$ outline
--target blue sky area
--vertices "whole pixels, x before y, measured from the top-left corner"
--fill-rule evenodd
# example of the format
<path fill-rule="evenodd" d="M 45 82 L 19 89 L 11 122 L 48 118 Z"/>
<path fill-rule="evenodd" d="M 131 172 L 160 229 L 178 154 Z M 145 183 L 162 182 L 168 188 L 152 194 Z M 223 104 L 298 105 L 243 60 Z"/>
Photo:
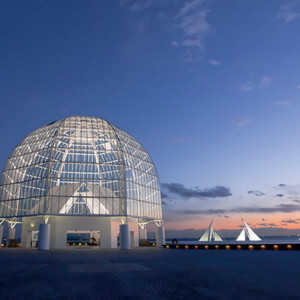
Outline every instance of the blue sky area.
<path fill-rule="evenodd" d="M 254 227 L 300 228 L 300 141 L 299 137 L 300 127 L 300 1 L 266 0 L 190 0 L 130 0 L 110 1 L 0 0 L 0 99 L 1 103 L 0 118 L 0 162 L 1 168 L 17 143 L 31 131 L 43 125 L 70 115 L 84 115 L 101 117 L 127 131 L 139 140 L 150 153 L 157 167 L 162 185 L 166 229 L 203 228 L 214 218 L 216 228 L 238 228 L 242 216 Z"/>

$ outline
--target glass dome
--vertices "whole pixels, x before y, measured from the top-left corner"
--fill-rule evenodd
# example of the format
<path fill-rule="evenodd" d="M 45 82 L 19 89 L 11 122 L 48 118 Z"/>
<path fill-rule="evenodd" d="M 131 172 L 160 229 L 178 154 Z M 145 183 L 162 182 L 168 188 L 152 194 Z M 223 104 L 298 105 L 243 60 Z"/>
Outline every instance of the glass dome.
<path fill-rule="evenodd" d="M 135 138 L 117 127 L 100 118 L 73 116 L 53 122 L 32 132 L 16 147 L 7 161 L 0 182 L 0 217 L 19 217 L 39 215 L 87 215 L 128 216 L 158 220 L 162 219 L 161 198 L 159 179 L 154 165 L 148 153 Z"/>

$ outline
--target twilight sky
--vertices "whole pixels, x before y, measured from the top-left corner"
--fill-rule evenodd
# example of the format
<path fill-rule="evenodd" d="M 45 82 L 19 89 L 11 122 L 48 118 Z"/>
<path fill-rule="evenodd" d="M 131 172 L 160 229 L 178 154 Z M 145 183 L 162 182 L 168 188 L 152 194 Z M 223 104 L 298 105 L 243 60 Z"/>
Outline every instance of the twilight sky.
<path fill-rule="evenodd" d="M 216 229 L 239 228 L 241 216 L 254 227 L 300 228 L 300 113 L 300 1 L 278 0 L 172 0 L 122 0 L 118 1 L 82 0 L 0 0 L 0 99 L 1 103 L 0 118 L 0 165 L 2 170 L 6 160 L 17 143 L 31 131 L 43 125 L 70 115 L 84 115 L 101 117 L 127 131 L 139 140 L 149 152 L 157 167 L 162 185 L 166 229 L 205 228 L 213 217 Z"/>

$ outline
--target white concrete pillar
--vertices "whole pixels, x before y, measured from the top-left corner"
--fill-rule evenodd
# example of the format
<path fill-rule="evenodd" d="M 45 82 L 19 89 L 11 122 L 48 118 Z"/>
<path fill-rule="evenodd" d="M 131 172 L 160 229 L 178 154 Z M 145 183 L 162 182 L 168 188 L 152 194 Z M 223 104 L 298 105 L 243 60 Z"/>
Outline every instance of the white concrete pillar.
<path fill-rule="evenodd" d="M 40 224 L 39 227 L 38 245 L 38 250 L 49 250 L 50 246 L 50 224 Z"/>
<path fill-rule="evenodd" d="M 162 226 L 158 227 L 156 227 L 156 247 L 161 247 L 164 243 L 165 245 L 165 236 L 164 227 Z"/>
<path fill-rule="evenodd" d="M 0 225 L 0 247 L 1 247 L 3 235 L 3 227 L 4 226 Z"/>
<path fill-rule="evenodd" d="M 130 236 L 129 225 L 127 224 L 120 224 L 120 249 L 124 250 L 129 249 L 130 249 Z"/>
<path fill-rule="evenodd" d="M 9 246 L 9 242 L 11 239 L 15 239 L 15 235 L 16 229 L 14 228 L 9 227 L 8 230 L 8 236 L 6 246 L 7 247 Z"/>
<path fill-rule="evenodd" d="M 147 230 L 145 226 L 144 229 L 140 228 L 139 233 L 140 233 L 140 237 L 138 238 L 143 239 L 147 239 Z"/>
<path fill-rule="evenodd" d="M 9 228 L 8 231 L 8 239 L 15 239 L 15 235 L 16 229 L 14 228 Z"/>

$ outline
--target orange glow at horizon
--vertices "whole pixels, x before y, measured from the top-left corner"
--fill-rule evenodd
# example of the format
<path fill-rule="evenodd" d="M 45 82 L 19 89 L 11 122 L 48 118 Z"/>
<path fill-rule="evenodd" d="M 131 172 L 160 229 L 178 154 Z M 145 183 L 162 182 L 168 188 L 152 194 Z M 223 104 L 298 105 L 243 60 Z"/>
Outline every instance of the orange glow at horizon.
<path fill-rule="evenodd" d="M 190 218 L 185 220 L 181 220 L 165 222 L 165 229 L 172 230 L 179 230 L 192 229 L 199 230 L 206 229 L 209 225 L 212 219 L 214 219 L 214 223 L 213 226 L 215 230 L 222 229 L 228 229 L 235 230 L 240 229 L 243 224 L 241 215 L 235 215 L 231 214 L 229 218 L 221 217 L 200 216 L 199 218 Z M 244 214 L 243 218 L 251 227 L 256 228 L 267 228 L 267 227 L 291 229 L 300 229 L 300 220 L 299 223 L 291 223 L 292 221 L 298 222 L 299 216 L 297 213 L 276 213 L 272 214 L 259 215 L 249 214 Z M 286 221 L 288 222 L 281 222 Z"/>

